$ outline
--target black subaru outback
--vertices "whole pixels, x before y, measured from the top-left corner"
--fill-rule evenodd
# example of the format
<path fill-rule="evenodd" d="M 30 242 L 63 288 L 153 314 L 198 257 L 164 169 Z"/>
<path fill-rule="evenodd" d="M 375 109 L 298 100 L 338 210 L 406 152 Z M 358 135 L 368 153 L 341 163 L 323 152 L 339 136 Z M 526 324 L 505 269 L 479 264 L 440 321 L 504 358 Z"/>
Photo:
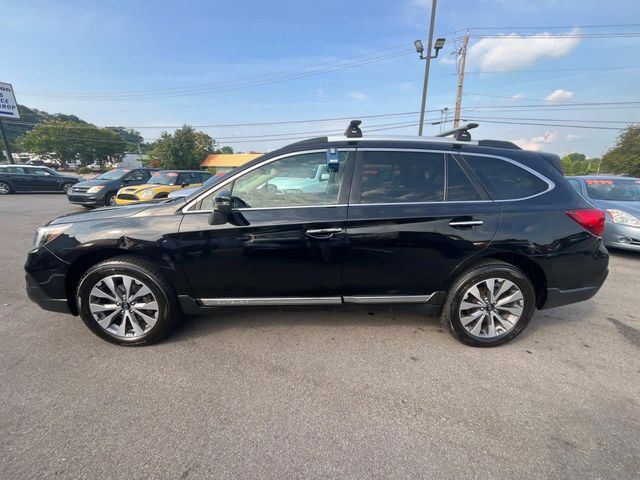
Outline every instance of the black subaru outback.
<path fill-rule="evenodd" d="M 231 172 L 220 182 L 185 197 L 158 204 L 103 209 L 60 217 L 39 228 L 25 266 L 28 294 L 42 309 L 79 315 L 95 334 L 111 342 L 126 345 L 146 345 L 164 338 L 184 313 L 201 313 L 232 306 L 368 304 L 415 303 L 440 316 L 457 340 L 472 346 L 496 346 L 516 337 L 527 325 L 536 310 L 587 300 L 597 293 L 608 273 L 608 254 L 601 240 L 605 214 L 591 205 L 565 181 L 556 155 L 522 150 L 512 143 L 492 140 L 471 141 L 468 129 L 455 130 L 452 138 L 362 136 L 356 120 L 343 136 L 313 138 L 273 151 Z"/>

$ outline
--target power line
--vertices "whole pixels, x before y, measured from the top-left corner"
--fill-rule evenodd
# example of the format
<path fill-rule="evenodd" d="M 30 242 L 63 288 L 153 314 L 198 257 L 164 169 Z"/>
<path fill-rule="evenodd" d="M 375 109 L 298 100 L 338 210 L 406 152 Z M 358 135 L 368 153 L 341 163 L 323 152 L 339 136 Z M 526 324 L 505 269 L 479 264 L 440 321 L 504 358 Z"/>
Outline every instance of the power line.
<path fill-rule="evenodd" d="M 633 27 L 640 27 L 640 24 L 632 24 L 607 24 L 585 25 L 579 25 L 533 26 L 512 26 L 490 27 L 467 27 L 466 29 L 458 30 L 455 32 L 470 30 L 504 30 L 511 29 L 515 30 L 519 29 L 523 30 L 528 29 L 559 29 L 574 28 L 578 29 L 599 28 L 610 28 Z"/>
<path fill-rule="evenodd" d="M 619 131 L 625 128 L 600 126 L 582 125 L 555 124 L 551 123 L 539 123 L 523 122 L 507 121 L 487 120 L 483 120 L 483 123 L 505 124 L 518 125 L 538 126 L 551 127 L 580 128 L 587 129 L 608 130 L 612 130 Z M 465 120 L 473 121 L 476 117 L 465 116 Z"/>
<path fill-rule="evenodd" d="M 333 66 L 324 68 L 310 67 L 304 67 L 304 71 L 272 78 L 259 79 L 262 76 L 253 76 L 246 78 L 231 80 L 215 83 L 200 87 L 180 87 L 155 91 L 143 91 L 138 93 L 88 94 L 33 92 L 20 92 L 24 95 L 74 100 L 110 100 L 121 101 L 139 98 L 152 98 L 164 96 L 170 93 L 172 97 L 188 96 L 219 91 L 229 91 L 279 83 L 302 78 L 330 73 L 338 71 L 385 61 L 414 53 L 411 51 L 404 51 L 375 56 L 368 55 L 364 59 L 348 63 L 340 64 L 343 60 L 332 62 Z M 277 74 L 270 74 L 266 76 L 273 76 Z"/>

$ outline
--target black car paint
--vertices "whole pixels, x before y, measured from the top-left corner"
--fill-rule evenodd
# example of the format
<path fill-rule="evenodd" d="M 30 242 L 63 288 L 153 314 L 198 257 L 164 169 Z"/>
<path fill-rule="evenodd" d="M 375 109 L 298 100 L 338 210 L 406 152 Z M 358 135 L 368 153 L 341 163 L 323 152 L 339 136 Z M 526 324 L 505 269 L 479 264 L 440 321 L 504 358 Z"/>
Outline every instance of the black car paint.
<path fill-rule="evenodd" d="M 43 167 L 24 165 L 7 165 L 0 168 L 0 180 L 9 184 L 14 192 L 63 192 L 63 185 L 70 184 L 76 184 L 81 181 L 80 177 L 61 174 L 47 167 Z M 51 175 L 39 175 L 28 172 L 37 168 L 46 168 L 50 171 Z M 24 173 L 7 173 L 9 167 L 18 167 L 23 169 Z"/>
<path fill-rule="evenodd" d="M 115 195 L 120 188 L 127 186 L 131 186 L 143 184 L 147 182 L 151 176 L 152 172 L 156 171 L 159 169 L 141 168 L 132 169 L 125 175 L 118 179 L 111 180 L 107 179 L 96 179 L 85 181 L 75 185 L 76 188 L 69 191 L 67 196 L 69 201 L 74 204 L 90 207 L 106 206 L 106 199 L 111 195 Z M 93 187 L 94 186 L 104 186 L 104 188 L 98 192 L 92 193 L 76 191 L 76 189 L 81 189 Z M 144 172 L 146 176 L 144 179 L 136 180 L 130 178 L 138 172 Z"/>
<path fill-rule="evenodd" d="M 590 234 L 565 214 L 565 210 L 592 207 L 567 184 L 561 172 L 543 156 L 534 152 L 456 144 L 384 143 L 362 140 L 357 148 L 425 149 L 457 153 L 479 153 L 505 156 L 541 173 L 557 186 L 534 198 L 510 201 L 450 202 L 415 205 L 342 205 L 316 208 L 247 210 L 235 211 L 229 224 L 209 225 L 209 212 L 181 212 L 196 196 L 159 204 L 100 210 L 57 218 L 50 225 L 72 224 L 70 228 L 48 244 L 30 252 L 26 267 L 30 290 L 38 287 L 44 294 L 29 293 L 43 308 L 55 310 L 64 301 L 69 312 L 76 313 L 74 284 L 85 269 L 97 261 L 120 254 L 138 254 L 154 263 L 172 284 L 184 310 L 191 313 L 207 309 L 198 303 L 198 298 L 370 295 L 433 295 L 429 303 L 437 311 L 455 277 L 482 258 L 507 260 L 527 272 L 536 287 L 539 309 L 591 298 L 598 291 L 607 274 L 608 254 L 600 239 Z M 254 160 L 234 171 L 234 175 L 263 161 L 287 153 L 336 147 L 355 150 L 356 145 L 347 142 L 329 143 L 323 138 L 294 144 Z M 309 228 L 342 227 L 342 232 L 329 239 L 314 239 L 304 234 Z M 458 217 L 483 219 L 483 227 L 462 229 L 449 226 L 449 221 Z"/>

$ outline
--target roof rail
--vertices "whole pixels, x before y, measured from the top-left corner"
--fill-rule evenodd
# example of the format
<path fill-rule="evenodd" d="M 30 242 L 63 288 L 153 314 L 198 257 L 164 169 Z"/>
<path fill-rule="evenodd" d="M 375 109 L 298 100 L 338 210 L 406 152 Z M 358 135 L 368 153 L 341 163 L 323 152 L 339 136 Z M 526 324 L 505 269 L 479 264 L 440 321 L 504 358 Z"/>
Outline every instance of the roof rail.
<path fill-rule="evenodd" d="M 458 128 L 441 133 L 436 137 L 445 137 L 453 135 L 456 140 L 461 141 L 471 141 L 471 135 L 469 132 L 469 130 L 479 127 L 479 123 L 469 123 Z"/>
<path fill-rule="evenodd" d="M 359 127 L 362 122 L 361 120 L 351 120 L 350 124 L 345 132 L 345 136 L 348 138 L 358 138 L 362 137 L 362 132 L 360 128 Z"/>

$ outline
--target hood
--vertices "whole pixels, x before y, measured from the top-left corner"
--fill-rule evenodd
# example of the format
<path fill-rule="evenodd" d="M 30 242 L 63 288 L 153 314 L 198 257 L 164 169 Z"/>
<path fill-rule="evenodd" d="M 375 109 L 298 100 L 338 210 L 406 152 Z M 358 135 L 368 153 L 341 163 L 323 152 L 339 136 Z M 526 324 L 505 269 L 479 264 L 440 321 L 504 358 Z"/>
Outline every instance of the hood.
<path fill-rule="evenodd" d="M 168 187 L 173 187 L 171 186 L 155 184 L 143 184 L 139 185 L 126 186 L 120 189 L 120 192 L 123 192 L 135 194 L 148 189 L 160 189 L 159 187 L 165 188 Z"/>
<path fill-rule="evenodd" d="M 128 217 L 141 212 L 149 207 L 149 205 L 144 204 L 140 205 L 109 207 L 101 208 L 86 212 L 77 212 L 63 215 L 49 222 L 48 225 L 54 225 L 105 219 L 119 217 Z"/>
<path fill-rule="evenodd" d="M 102 180 L 92 179 L 94 180 L 81 181 L 81 182 L 76 185 L 78 186 L 85 187 L 89 187 L 101 185 L 105 185 L 109 184 L 115 180 Z"/>
<path fill-rule="evenodd" d="M 72 175 L 66 175 L 58 174 L 57 177 L 66 180 L 72 180 L 77 182 L 81 182 L 84 180 L 83 177 Z"/>
<path fill-rule="evenodd" d="M 601 200 L 597 200 L 591 199 L 591 202 L 599 208 L 604 209 L 616 209 L 624 211 L 633 215 L 640 218 L 640 201 L 623 201 Z"/>

